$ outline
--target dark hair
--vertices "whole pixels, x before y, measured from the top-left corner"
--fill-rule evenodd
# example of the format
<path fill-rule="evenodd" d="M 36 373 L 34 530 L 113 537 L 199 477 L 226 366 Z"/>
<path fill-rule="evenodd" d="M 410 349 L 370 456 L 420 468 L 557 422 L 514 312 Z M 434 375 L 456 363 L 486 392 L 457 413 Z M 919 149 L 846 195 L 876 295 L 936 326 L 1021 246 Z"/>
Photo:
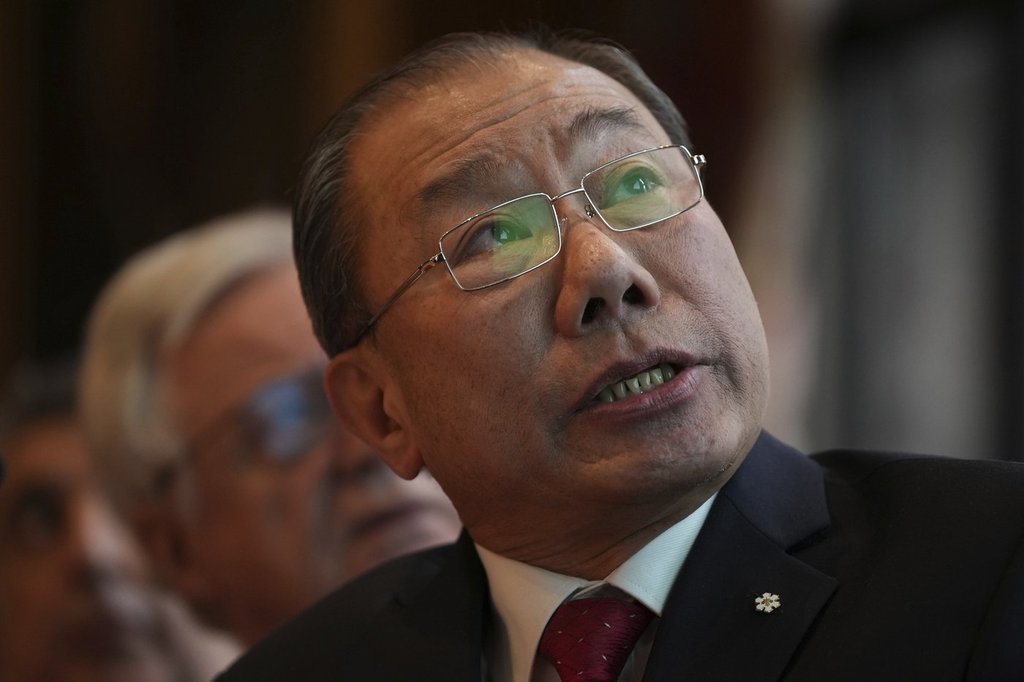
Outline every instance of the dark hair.
<path fill-rule="evenodd" d="M 75 412 L 74 389 L 76 380 L 77 358 L 64 356 L 44 361 L 20 364 L 15 367 L 0 399 L 0 449 L 5 449 L 12 438 L 25 428 L 39 422 L 55 419 L 72 419 Z"/>
<path fill-rule="evenodd" d="M 331 357 L 349 347 L 370 317 L 360 280 L 357 243 L 362 221 L 359 198 L 353 195 L 347 179 L 350 169 L 349 148 L 365 116 L 392 98 L 403 97 L 411 87 L 441 78 L 461 65 L 483 58 L 497 58 L 515 51 L 536 50 L 595 68 L 626 87 L 648 108 L 674 144 L 689 144 L 684 118 L 668 97 L 647 76 L 631 54 L 612 41 L 579 32 L 553 32 L 542 30 L 524 34 L 492 33 L 453 33 L 422 46 L 388 71 L 373 79 L 354 95 L 347 105 L 335 114 L 317 137 L 301 171 L 294 205 L 294 250 L 303 294 L 318 340 Z"/>

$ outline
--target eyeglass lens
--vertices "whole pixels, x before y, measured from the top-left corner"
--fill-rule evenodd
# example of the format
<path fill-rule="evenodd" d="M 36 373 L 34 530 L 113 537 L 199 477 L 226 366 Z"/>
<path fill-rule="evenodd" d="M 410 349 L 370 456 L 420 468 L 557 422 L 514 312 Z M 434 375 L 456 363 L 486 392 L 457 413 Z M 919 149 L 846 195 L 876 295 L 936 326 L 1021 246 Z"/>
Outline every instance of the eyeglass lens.
<path fill-rule="evenodd" d="M 441 250 L 459 286 L 465 289 L 481 288 L 522 274 L 554 258 L 560 247 L 560 235 L 557 215 L 549 197 L 543 194 L 533 194 L 504 203 L 463 223 L 445 235 L 441 241 Z M 678 147 L 668 147 L 633 154 L 609 163 L 585 175 L 581 185 L 590 205 L 610 230 L 621 231 L 642 228 L 675 216 L 694 206 L 701 199 L 701 188 L 691 161 L 686 151 Z"/>
<path fill-rule="evenodd" d="M 264 386 L 251 395 L 240 413 L 244 445 L 247 450 L 272 462 L 283 464 L 297 460 L 317 446 L 324 437 L 331 421 L 330 410 L 317 372 L 283 379 Z"/>
<path fill-rule="evenodd" d="M 582 185 L 592 207 L 609 228 L 619 231 L 641 228 L 677 215 L 696 204 L 701 196 L 700 186 L 690 159 L 682 149 L 673 147 L 647 151 L 628 156 L 601 167 L 585 176 Z"/>

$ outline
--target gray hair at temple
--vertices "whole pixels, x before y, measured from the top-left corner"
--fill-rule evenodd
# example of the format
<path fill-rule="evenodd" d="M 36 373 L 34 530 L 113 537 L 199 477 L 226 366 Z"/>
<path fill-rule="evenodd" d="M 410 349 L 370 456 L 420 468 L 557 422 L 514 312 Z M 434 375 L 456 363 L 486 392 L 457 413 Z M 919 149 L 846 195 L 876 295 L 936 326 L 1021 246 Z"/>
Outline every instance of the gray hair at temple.
<path fill-rule="evenodd" d="M 361 227 L 366 230 L 360 202 L 346 179 L 350 171 L 349 148 L 366 116 L 392 102 L 414 97 L 417 88 L 439 79 L 460 66 L 501 57 L 518 50 L 536 50 L 595 68 L 627 88 L 648 108 L 674 144 L 689 144 L 685 121 L 669 97 L 652 82 L 629 52 L 608 40 L 580 32 L 558 33 L 540 31 L 528 34 L 480 33 L 453 33 L 424 46 L 364 86 L 327 124 L 316 140 L 301 173 L 296 194 L 294 217 L 294 247 L 302 291 L 318 340 L 331 357 L 348 348 L 371 316 L 361 284 L 358 245 Z"/>
<path fill-rule="evenodd" d="M 79 412 L 89 444 L 97 459 L 102 477 L 115 503 L 120 507 L 159 492 L 162 480 L 184 462 L 184 440 L 175 427 L 165 401 L 163 368 L 167 355 L 188 337 L 203 315 L 242 280 L 291 260 L 290 215 L 280 209 L 256 209 L 220 218 L 163 240 L 132 257 L 105 287 L 93 309 L 88 322 L 78 393 Z"/>

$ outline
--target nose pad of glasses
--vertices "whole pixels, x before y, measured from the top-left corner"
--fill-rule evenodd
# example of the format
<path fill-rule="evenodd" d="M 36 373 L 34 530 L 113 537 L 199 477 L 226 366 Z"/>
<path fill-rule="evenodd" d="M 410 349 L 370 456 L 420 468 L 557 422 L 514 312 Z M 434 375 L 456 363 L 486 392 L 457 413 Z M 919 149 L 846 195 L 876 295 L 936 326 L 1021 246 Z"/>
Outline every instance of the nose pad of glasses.
<path fill-rule="evenodd" d="M 583 208 L 587 219 L 593 219 L 596 215 L 596 211 L 589 203 L 585 203 Z M 559 216 L 559 222 L 563 228 L 568 221 L 568 217 L 565 213 Z"/>

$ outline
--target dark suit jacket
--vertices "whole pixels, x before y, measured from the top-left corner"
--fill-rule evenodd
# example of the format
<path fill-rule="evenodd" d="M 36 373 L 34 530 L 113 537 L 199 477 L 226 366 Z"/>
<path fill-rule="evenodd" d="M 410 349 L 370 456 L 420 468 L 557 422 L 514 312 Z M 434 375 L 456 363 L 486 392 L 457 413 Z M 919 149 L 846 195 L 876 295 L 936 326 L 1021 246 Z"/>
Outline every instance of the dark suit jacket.
<path fill-rule="evenodd" d="M 740 469 L 721 491 L 668 598 L 648 662 L 645 681 L 876 681 L 1024 680 L 1024 465 L 836 450 L 809 458 L 763 434 Z M 481 649 L 491 623 L 486 576 L 469 537 L 464 534 L 456 544 L 394 561 L 332 594 L 242 658 L 221 678 L 223 682 L 273 680 L 359 680 L 446 682 L 481 679 Z M 781 607 L 769 614 L 757 612 L 754 599 L 765 591 L 780 595 Z"/>

